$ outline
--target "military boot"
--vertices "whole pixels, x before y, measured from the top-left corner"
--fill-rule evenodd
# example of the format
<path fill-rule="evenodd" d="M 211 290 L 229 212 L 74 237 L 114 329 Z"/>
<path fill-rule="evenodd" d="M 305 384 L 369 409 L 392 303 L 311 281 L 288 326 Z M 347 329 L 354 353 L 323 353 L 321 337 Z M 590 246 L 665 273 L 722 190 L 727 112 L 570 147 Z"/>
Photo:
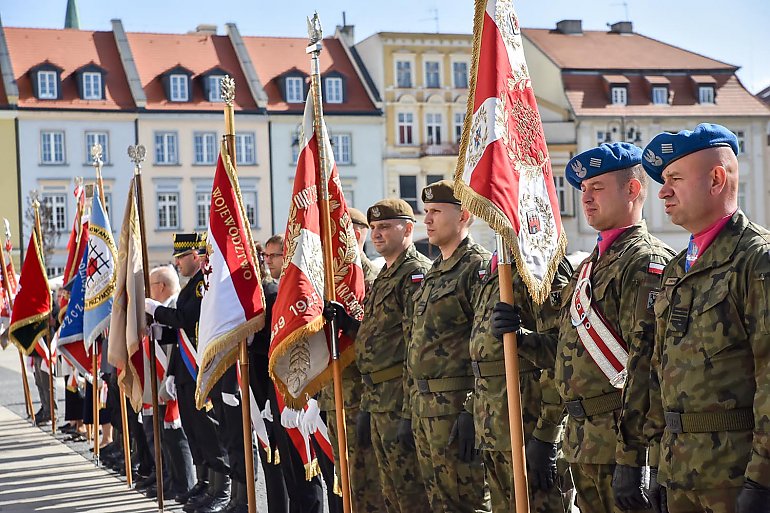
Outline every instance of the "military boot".
<path fill-rule="evenodd" d="M 206 493 L 212 498 L 195 509 L 195 513 L 224 513 L 230 501 L 230 494 L 231 482 L 228 475 L 217 472 L 214 475 L 214 485 L 211 490 Z"/>
<path fill-rule="evenodd" d="M 178 503 L 185 504 L 193 497 L 205 492 L 206 487 L 208 486 L 208 481 L 206 467 L 202 465 L 198 465 L 196 468 L 196 474 L 197 482 L 190 490 L 177 494 L 173 499 Z"/>
<path fill-rule="evenodd" d="M 238 481 L 232 481 L 232 491 L 230 503 L 227 505 L 226 513 L 248 513 L 248 503 L 247 488 L 246 484 Z"/>
<path fill-rule="evenodd" d="M 195 512 L 200 507 L 208 503 L 212 499 L 213 493 L 215 476 L 217 473 L 211 469 L 208 469 L 208 482 L 205 488 L 200 492 L 194 496 L 191 496 L 183 507 L 183 511 L 190 513 Z"/>

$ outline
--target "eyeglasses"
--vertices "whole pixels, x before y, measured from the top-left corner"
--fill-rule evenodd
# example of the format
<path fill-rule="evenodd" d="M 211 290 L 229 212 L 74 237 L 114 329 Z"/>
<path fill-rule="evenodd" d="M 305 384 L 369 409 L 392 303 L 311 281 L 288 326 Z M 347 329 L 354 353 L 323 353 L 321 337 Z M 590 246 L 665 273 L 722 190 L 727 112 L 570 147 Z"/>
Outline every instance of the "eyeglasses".
<path fill-rule="evenodd" d="M 283 257 L 283 254 L 281 253 L 264 253 L 263 251 L 262 256 L 264 258 L 279 258 Z"/>

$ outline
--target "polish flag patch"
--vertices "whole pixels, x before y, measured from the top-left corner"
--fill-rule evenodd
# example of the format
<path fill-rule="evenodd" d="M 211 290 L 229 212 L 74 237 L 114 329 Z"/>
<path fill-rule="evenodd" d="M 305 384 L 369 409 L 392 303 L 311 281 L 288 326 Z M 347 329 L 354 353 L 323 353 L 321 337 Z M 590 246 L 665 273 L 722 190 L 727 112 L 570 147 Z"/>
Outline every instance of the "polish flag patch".
<path fill-rule="evenodd" d="M 479 278 L 482 279 L 486 276 L 487 272 L 486 269 L 481 269 L 483 270 L 479 270 L 478 273 Z"/>
<path fill-rule="evenodd" d="M 665 265 L 660 263 L 650 262 L 648 268 L 648 273 L 659 275 L 662 275 L 665 267 Z"/>
<path fill-rule="evenodd" d="M 413 283 L 418 283 L 422 282 L 424 278 L 424 274 L 420 273 L 421 274 L 415 274 L 411 275 L 412 284 Z"/>

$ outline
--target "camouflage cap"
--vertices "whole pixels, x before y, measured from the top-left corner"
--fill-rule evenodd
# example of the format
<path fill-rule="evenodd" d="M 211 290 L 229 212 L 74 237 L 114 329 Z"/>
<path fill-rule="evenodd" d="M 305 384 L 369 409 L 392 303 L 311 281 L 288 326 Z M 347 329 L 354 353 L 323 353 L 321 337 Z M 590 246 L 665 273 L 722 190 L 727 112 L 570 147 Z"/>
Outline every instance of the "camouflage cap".
<path fill-rule="evenodd" d="M 196 249 L 200 253 L 206 253 L 206 232 L 199 233 L 195 232 L 190 233 L 175 233 L 173 243 L 173 252 L 172 257 L 177 257 L 182 256 Z"/>
<path fill-rule="evenodd" d="M 453 190 L 453 183 L 449 180 L 442 180 L 425 187 L 422 191 L 422 199 L 423 203 L 449 203 L 459 205 L 462 203 L 455 196 Z"/>
<path fill-rule="evenodd" d="M 386 220 L 391 219 L 405 219 L 415 221 L 413 209 L 404 199 L 393 198 L 389 199 L 384 199 L 379 201 L 367 209 L 367 218 L 369 222 Z"/>
<path fill-rule="evenodd" d="M 352 222 L 359 225 L 369 228 L 369 225 L 366 216 L 359 210 L 355 208 L 349 207 L 348 211 Z"/>

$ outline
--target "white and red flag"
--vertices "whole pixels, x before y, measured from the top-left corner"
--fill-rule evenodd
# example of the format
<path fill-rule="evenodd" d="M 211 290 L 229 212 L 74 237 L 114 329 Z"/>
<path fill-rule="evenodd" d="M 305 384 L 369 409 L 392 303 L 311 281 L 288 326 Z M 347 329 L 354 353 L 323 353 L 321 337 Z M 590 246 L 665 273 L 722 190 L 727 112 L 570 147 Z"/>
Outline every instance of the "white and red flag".
<path fill-rule="evenodd" d="M 198 368 L 196 398 L 197 408 L 203 408 L 212 387 L 230 366 L 238 360 L 239 342 L 263 328 L 265 321 L 265 302 L 254 242 L 243 204 L 236 171 L 223 142 L 213 182 L 207 240 L 208 250 L 208 263 L 205 271 L 207 287 L 202 299 L 198 335 Z"/>
<path fill-rule="evenodd" d="M 300 149 L 284 244 L 284 264 L 272 317 L 272 332 L 269 367 L 272 378 L 288 406 L 298 409 L 307 402 L 307 398 L 321 389 L 332 377 L 331 352 L 324 329 L 323 306 L 325 280 L 321 241 L 321 225 L 319 201 L 320 188 L 319 177 L 320 163 L 318 138 L 313 129 L 313 98 L 308 95 L 299 140 Z M 336 296 L 351 316 L 361 320 L 363 313 L 364 280 L 354 232 L 324 123 L 321 123 L 328 165 L 332 250 Z M 354 359 L 353 341 L 344 336 L 339 336 L 340 363 L 344 367 Z"/>
<path fill-rule="evenodd" d="M 547 299 L 553 277 L 566 249 L 566 236 L 563 230 L 552 171 L 542 124 L 524 55 L 519 22 L 510 0 L 477 0 L 475 9 L 473 59 L 467 112 L 455 179 L 455 192 L 465 207 L 489 223 L 513 251 L 518 270 L 532 297 L 540 304 Z"/>

